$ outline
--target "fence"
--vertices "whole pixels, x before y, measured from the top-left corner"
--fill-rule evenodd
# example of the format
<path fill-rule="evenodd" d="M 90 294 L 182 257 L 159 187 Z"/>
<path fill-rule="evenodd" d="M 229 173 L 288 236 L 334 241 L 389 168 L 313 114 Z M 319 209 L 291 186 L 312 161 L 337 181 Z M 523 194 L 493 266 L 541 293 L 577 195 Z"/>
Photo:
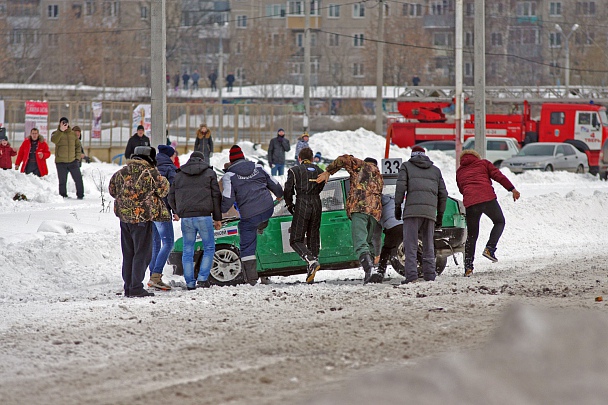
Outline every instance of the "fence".
<path fill-rule="evenodd" d="M 177 149 L 181 154 L 193 149 L 196 132 L 201 123 L 206 123 L 211 130 L 216 151 L 226 148 L 241 141 L 248 141 L 265 145 L 275 136 L 278 128 L 284 128 L 288 134 L 293 133 L 294 108 L 290 105 L 252 104 L 184 103 L 167 103 L 167 128 L 169 140 L 177 142 Z M 69 117 L 71 127 L 78 125 L 82 130 L 82 142 L 88 156 L 94 156 L 103 161 L 109 162 L 112 156 L 122 153 L 130 136 L 134 133 L 133 126 L 133 112 L 140 103 L 107 101 L 102 102 L 101 133 L 99 138 L 92 138 L 93 110 L 91 101 L 48 101 L 49 110 L 47 119 L 48 137 L 56 128 L 60 117 Z M 25 119 L 25 100 L 5 100 L 5 120 L 6 134 L 13 147 L 18 147 L 26 136 Z M 48 144 L 53 149 L 53 144 Z"/>

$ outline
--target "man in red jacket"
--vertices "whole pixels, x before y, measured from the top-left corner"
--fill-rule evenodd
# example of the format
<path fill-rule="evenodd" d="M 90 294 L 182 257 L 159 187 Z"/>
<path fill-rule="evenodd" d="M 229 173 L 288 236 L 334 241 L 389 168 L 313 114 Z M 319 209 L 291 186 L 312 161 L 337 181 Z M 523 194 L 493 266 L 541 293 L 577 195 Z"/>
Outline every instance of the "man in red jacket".
<path fill-rule="evenodd" d="M 482 255 L 493 262 L 499 261 L 495 255 L 496 247 L 505 226 L 505 219 L 492 185 L 492 179 L 501 184 L 504 188 L 512 193 L 514 201 L 520 198 L 520 194 L 506 176 L 501 173 L 490 161 L 480 158 L 479 154 L 473 150 L 464 150 L 460 158 L 460 166 L 457 171 L 456 176 L 457 185 L 463 197 L 463 203 L 466 209 L 467 235 L 464 260 L 465 268 L 465 277 L 472 275 L 476 241 L 478 237 L 480 219 L 482 214 L 486 215 L 492 220 L 493 224 L 489 239 Z"/>
<path fill-rule="evenodd" d="M 18 170 L 21 165 L 21 172 L 28 174 L 32 173 L 37 176 L 42 177 L 48 174 L 48 170 L 46 161 L 51 155 L 48 144 L 40 134 L 38 128 L 32 128 L 29 135 L 20 146 L 15 164 L 15 169 Z"/>

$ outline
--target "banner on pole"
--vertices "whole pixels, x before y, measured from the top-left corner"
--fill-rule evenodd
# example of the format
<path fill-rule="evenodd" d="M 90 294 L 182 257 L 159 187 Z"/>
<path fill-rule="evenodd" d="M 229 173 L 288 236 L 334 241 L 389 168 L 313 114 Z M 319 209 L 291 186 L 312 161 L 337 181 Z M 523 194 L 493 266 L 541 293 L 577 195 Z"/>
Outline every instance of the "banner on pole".
<path fill-rule="evenodd" d="M 135 107 L 133 114 L 133 126 L 132 124 L 133 133 L 135 133 L 139 125 L 144 125 L 145 135 L 151 137 L 151 104 L 140 104 Z"/>
<path fill-rule="evenodd" d="M 28 136 L 32 128 L 38 128 L 40 135 L 44 137 L 48 137 L 48 103 L 39 101 L 26 101 L 25 124 L 25 131 L 24 138 Z"/>
<path fill-rule="evenodd" d="M 92 102 L 92 108 L 93 116 L 92 125 L 91 138 L 96 139 L 101 139 L 101 135 L 102 129 L 101 125 L 102 115 L 103 110 L 102 109 L 102 102 Z"/>
<path fill-rule="evenodd" d="M 4 127 L 5 125 L 5 107 L 4 100 L 0 100 L 0 127 Z"/>

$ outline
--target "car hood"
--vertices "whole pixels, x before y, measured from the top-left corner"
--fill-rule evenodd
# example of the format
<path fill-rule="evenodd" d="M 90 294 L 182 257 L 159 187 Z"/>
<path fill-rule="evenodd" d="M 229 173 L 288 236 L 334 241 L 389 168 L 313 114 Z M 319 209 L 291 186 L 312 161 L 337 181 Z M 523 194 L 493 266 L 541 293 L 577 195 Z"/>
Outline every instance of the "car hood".
<path fill-rule="evenodd" d="M 517 156 L 505 160 L 504 162 L 507 163 L 534 163 L 547 161 L 552 159 L 554 157 L 550 156 Z"/>

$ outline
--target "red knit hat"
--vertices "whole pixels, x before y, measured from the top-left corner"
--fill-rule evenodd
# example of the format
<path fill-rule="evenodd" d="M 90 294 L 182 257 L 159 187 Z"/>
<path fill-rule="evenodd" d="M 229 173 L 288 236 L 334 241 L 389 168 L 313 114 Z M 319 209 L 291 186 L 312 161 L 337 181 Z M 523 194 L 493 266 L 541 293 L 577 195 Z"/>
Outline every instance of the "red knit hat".
<path fill-rule="evenodd" d="M 419 146 L 415 145 L 417 146 L 413 146 L 411 150 L 412 154 L 412 155 L 425 154 L 425 150 L 423 147 Z"/>
<path fill-rule="evenodd" d="M 244 159 L 244 155 L 241 149 L 238 145 L 234 145 L 230 148 L 229 155 L 229 159 L 231 163 L 235 161 L 240 159 Z"/>

